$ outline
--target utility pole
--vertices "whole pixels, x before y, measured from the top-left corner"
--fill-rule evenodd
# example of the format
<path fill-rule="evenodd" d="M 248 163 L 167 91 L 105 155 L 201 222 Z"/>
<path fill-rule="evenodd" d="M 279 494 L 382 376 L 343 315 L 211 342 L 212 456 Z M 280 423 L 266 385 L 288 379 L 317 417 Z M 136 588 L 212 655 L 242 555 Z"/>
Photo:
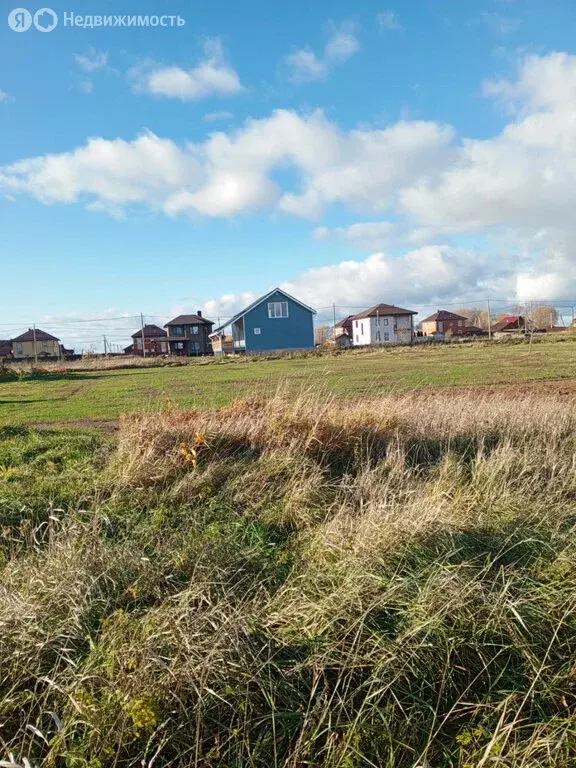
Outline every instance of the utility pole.
<path fill-rule="evenodd" d="M 105 334 L 103 337 L 104 351 L 104 355 L 108 354 L 107 353 L 107 342 Z"/>
<path fill-rule="evenodd" d="M 34 359 L 36 364 L 38 362 L 37 353 L 36 329 L 36 328 L 35 324 L 33 324 L 33 343 Z"/>
<path fill-rule="evenodd" d="M 492 339 L 492 331 L 491 314 L 490 299 L 488 296 L 487 301 L 488 325 L 488 329 L 489 339 Z"/>
<path fill-rule="evenodd" d="M 142 342 L 142 347 L 143 357 L 147 356 L 146 355 L 145 342 L 144 321 L 143 315 L 144 314 L 140 313 L 141 321 Z"/>
<path fill-rule="evenodd" d="M 333 304 L 333 328 L 332 335 L 333 341 L 335 341 L 336 335 L 336 306 L 334 302 Z"/>

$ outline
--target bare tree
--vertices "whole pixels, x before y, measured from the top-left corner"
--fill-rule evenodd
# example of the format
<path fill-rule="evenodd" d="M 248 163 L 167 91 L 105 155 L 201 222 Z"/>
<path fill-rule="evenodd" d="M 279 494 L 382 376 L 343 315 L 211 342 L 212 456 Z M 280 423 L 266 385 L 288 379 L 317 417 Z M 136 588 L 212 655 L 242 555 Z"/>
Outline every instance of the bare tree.
<path fill-rule="evenodd" d="M 548 329 L 553 327 L 559 323 L 559 314 L 555 307 L 544 305 L 534 306 L 531 312 L 531 319 L 533 326 L 536 330 L 543 329 Z"/>
<path fill-rule="evenodd" d="M 315 336 L 315 345 L 323 345 L 329 340 L 330 336 L 330 330 L 326 324 L 321 324 L 316 326 L 314 334 Z"/>
<path fill-rule="evenodd" d="M 479 328 L 487 329 L 488 325 L 488 315 L 487 311 L 476 308 L 462 308 L 455 310 L 455 313 L 466 317 L 468 326 L 481 327 Z"/>

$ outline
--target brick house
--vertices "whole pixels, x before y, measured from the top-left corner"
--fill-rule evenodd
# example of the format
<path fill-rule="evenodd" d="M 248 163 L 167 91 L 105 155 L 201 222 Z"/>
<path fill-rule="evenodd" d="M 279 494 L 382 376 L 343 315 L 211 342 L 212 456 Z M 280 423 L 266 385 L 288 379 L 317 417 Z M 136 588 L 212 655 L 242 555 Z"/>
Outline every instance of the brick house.
<path fill-rule="evenodd" d="M 527 324 L 523 316 L 507 316 L 492 325 L 492 333 L 519 333 L 529 329 Z"/>
<path fill-rule="evenodd" d="M 166 331 L 154 324 L 145 324 L 144 329 L 139 330 L 132 334 L 133 343 L 132 346 L 132 354 L 139 355 L 143 355 L 143 347 L 142 340 L 144 336 L 144 346 L 145 354 L 151 356 L 165 355 L 169 353 L 169 349 Z"/>
<path fill-rule="evenodd" d="M 171 354 L 185 356 L 197 356 L 212 355 L 213 353 L 210 337 L 214 323 L 202 316 L 202 312 L 198 310 L 196 314 L 180 315 L 164 325 L 168 332 L 167 336 Z"/>
<path fill-rule="evenodd" d="M 458 336 L 462 336 L 467 335 L 467 318 L 463 316 L 444 310 L 439 310 L 435 313 L 421 321 L 423 336 L 439 334 Z"/>

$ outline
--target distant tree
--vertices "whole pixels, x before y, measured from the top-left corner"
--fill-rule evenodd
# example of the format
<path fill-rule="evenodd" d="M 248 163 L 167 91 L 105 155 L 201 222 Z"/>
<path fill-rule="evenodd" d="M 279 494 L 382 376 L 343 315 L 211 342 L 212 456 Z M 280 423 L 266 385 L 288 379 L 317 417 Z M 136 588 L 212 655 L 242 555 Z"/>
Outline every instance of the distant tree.
<path fill-rule="evenodd" d="M 530 313 L 530 318 L 535 329 L 545 329 L 550 328 L 558 324 L 559 320 L 559 314 L 555 307 L 544 305 L 541 305 L 534 307 Z"/>
<path fill-rule="evenodd" d="M 330 330 L 326 324 L 321 324 L 316 326 L 314 334 L 315 336 L 315 344 L 319 345 L 323 345 L 329 340 L 330 336 Z"/>
<path fill-rule="evenodd" d="M 485 310 L 481 310 L 477 308 L 463 308 L 455 310 L 455 314 L 461 315 L 467 318 L 467 325 L 476 327 L 487 328 L 487 313 Z"/>

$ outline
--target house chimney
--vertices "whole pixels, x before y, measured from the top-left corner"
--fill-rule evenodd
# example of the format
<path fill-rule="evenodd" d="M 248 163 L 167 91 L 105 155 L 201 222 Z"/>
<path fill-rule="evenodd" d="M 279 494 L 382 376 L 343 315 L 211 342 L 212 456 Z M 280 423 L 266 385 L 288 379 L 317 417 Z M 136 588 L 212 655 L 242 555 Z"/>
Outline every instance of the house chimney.
<path fill-rule="evenodd" d="M 200 310 L 197 311 L 197 316 L 200 317 L 202 317 L 202 311 Z"/>

